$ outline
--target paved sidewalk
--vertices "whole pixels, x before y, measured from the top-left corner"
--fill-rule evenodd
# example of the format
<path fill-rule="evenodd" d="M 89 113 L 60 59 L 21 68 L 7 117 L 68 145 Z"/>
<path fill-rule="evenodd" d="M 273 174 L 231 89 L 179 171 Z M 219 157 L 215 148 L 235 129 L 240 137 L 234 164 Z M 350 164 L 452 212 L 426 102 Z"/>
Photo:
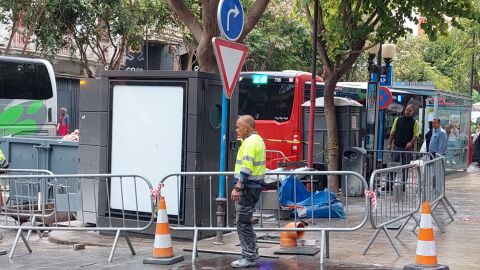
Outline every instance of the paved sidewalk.
<path fill-rule="evenodd" d="M 100 236 L 95 233 L 61 232 L 53 232 L 50 237 L 40 239 L 33 233 L 30 241 L 33 253 L 29 254 L 23 245 L 19 244 L 13 259 L 8 259 L 8 255 L 0 256 L 0 269 L 169 269 L 230 269 L 229 264 L 237 256 L 200 253 L 196 264 L 192 266 L 190 252 L 183 252 L 184 248 L 192 248 L 192 242 L 173 242 L 177 253 L 185 253 L 185 261 L 172 266 L 163 266 L 143 265 L 142 260 L 150 256 L 153 245 L 153 239 L 137 238 L 131 239 L 138 255 L 132 256 L 124 240 L 120 240 L 112 263 L 107 263 L 113 236 Z M 449 220 L 442 207 L 438 207 L 438 216 L 446 226 L 446 233 L 435 230 L 437 253 L 440 263 L 450 266 L 450 269 L 480 269 L 480 238 L 480 209 L 477 205 L 480 192 L 480 173 L 472 174 L 450 175 L 447 184 L 447 196 L 458 212 L 454 222 L 447 224 Z M 417 237 L 411 230 L 413 221 L 397 241 L 402 257 L 398 257 L 382 232 L 366 255 L 361 255 L 373 232 L 368 222 L 360 231 L 350 233 L 332 233 L 330 239 L 330 257 L 322 269 L 402 269 L 404 264 L 414 263 Z M 257 269 L 319 269 L 319 255 L 314 257 L 304 256 L 283 256 L 279 259 L 261 258 Z M 225 235 L 225 242 L 229 243 L 222 246 L 214 246 L 212 238 L 199 241 L 198 248 L 203 249 L 239 252 L 238 241 L 235 233 Z M 0 230 L 3 238 L 0 242 L 0 249 L 9 250 L 16 232 Z M 279 248 L 276 244 L 260 243 L 260 254 L 266 256 L 277 256 L 272 253 Z M 72 243 L 83 243 L 87 245 L 85 250 L 73 250 Z M 320 239 L 319 234 L 307 232 L 305 236 L 309 239 Z M 59 245 L 60 241 L 67 245 Z"/>

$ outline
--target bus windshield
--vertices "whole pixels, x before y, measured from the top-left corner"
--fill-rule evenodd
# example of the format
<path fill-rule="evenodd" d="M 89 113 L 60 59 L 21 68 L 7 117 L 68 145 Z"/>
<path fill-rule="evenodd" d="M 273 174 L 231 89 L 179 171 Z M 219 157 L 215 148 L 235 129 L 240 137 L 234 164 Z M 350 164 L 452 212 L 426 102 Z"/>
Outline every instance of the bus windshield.
<path fill-rule="evenodd" d="M 239 114 L 242 115 L 248 114 L 253 116 L 257 120 L 273 120 L 279 122 L 284 122 L 289 120 L 291 115 L 294 98 L 294 83 L 276 83 L 260 84 L 242 83 L 239 84 Z"/>
<path fill-rule="evenodd" d="M 0 99 L 17 99 L 42 100 L 52 98 L 53 93 L 50 75 L 45 64 L 41 63 L 25 63 L 20 61 L 10 60 L 9 62 L 5 61 L 0 61 Z"/>
<path fill-rule="evenodd" d="M 0 56 L 0 137 L 14 135 L 56 135 L 57 98 L 55 74 L 51 65 L 48 61 L 41 59 L 36 59 L 4 56 Z"/>

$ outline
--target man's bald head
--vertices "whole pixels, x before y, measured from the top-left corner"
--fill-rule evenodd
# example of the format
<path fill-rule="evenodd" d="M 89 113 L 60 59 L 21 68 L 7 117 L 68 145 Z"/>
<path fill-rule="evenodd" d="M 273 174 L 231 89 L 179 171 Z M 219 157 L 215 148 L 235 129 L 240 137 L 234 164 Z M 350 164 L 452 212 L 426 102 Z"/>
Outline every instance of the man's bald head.
<path fill-rule="evenodd" d="M 247 125 L 249 128 L 254 129 L 255 129 L 255 122 L 254 118 L 250 115 L 242 115 L 238 117 L 238 120 Z"/>
<path fill-rule="evenodd" d="M 255 121 L 253 117 L 249 115 L 241 115 L 243 116 L 239 116 L 236 122 L 236 126 L 237 136 L 244 139 L 249 134 L 255 131 Z"/>

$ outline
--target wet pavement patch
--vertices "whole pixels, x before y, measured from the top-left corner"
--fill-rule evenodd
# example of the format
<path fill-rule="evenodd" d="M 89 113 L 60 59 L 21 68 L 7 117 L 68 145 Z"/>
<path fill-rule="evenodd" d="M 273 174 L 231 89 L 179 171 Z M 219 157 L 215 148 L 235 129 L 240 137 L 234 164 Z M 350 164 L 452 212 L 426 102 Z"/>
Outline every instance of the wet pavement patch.
<path fill-rule="evenodd" d="M 394 269 L 382 267 L 346 264 L 339 264 L 333 265 L 329 263 L 325 263 L 323 267 L 319 267 L 319 261 L 317 260 L 277 259 L 272 259 L 262 258 L 256 261 L 258 266 L 245 269 L 252 269 L 273 270 L 277 269 L 300 270 L 320 269 L 323 270 L 344 270 L 348 269 L 357 270 L 381 270 Z M 175 270 L 217 270 L 232 269 L 230 263 L 239 258 L 234 256 L 224 256 L 215 258 L 202 260 L 198 259 L 193 265 L 188 263 L 172 268 Z"/>

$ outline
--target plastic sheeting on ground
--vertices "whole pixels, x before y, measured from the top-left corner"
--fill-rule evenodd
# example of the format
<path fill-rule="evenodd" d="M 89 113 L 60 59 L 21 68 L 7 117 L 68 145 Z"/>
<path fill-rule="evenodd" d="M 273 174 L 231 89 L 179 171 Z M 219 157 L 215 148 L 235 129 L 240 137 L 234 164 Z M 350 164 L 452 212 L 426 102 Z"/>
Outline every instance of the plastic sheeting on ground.
<path fill-rule="evenodd" d="M 279 195 L 279 201 L 282 206 L 294 206 L 299 218 L 305 217 L 307 218 L 312 216 L 312 210 L 314 218 L 328 218 L 329 216 L 333 218 L 345 218 L 345 214 L 343 209 L 343 205 L 336 197 L 334 193 L 325 190 L 315 192 L 313 196 L 313 208 L 312 205 L 312 201 L 311 194 L 304 186 L 297 177 L 292 175 L 285 179 L 285 180 L 280 188 Z M 329 207 L 329 200 L 330 202 L 330 210 Z"/>

